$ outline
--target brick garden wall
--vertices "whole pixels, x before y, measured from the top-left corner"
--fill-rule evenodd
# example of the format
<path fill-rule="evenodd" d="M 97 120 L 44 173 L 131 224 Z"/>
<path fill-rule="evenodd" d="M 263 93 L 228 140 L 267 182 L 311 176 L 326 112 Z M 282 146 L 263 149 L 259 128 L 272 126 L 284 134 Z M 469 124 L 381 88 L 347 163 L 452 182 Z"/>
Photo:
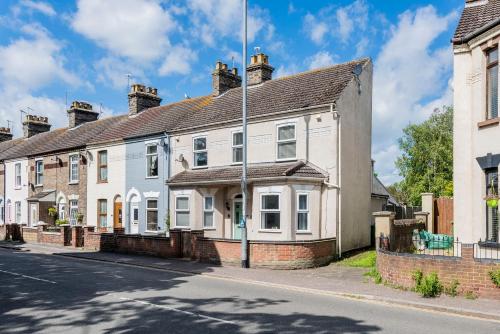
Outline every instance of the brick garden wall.
<path fill-rule="evenodd" d="M 460 284 L 458 289 L 463 293 L 469 291 L 476 293 L 477 295 L 489 298 L 500 299 L 500 289 L 493 284 L 488 273 L 492 270 L 496 270 L 500 269 L 500 261 L 488 260 L 480 260 L 474 259 L 473 245 L 466 244 L 462 244 L 461 257 L 434 256 L 403 253 L 397 253 L 379 250 L 377 256 L 377 266 L 378 270 L 384 279 L 390 283 L 408 288 L 414 288 L 414 283 L 412 277 L 412 273 L 416 270 L 422 270 L 424 275 L 433 272 L 437 274 L 440 280 L 445 286 L 450 284 L 454 280 L 458 280 Z"/>
<path fill-rule="evenodd" d="M 2 224 L 4 225 L 0 225 L 0 241 L 4 240 L 21 241 L 22 239 L 21 229 L 21 225 L 15 224 Z"/>

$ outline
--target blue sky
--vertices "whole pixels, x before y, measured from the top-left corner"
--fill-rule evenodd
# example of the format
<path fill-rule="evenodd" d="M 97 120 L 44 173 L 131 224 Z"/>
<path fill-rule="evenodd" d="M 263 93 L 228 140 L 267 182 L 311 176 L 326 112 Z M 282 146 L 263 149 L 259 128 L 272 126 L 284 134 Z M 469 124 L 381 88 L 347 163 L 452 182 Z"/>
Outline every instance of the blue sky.
<path fill-rule="evenodd" d="M 107 115 L 127 112 L 127 74 L 133 76 L 131 80 L 157 87 L 165 103 L 183 99 L 185 93 L 193 97 L 210 93 L 212 68 L 218 58 L 231 66 L 233 57 L 237 67 L 241 67 L 240 20 L 240 0 L 233 0 L 85 0 L 67 1 L 1 0 L 0 8 L 0 126 L 7 126 L 7 120 L 13 121 L 15 135 L 20 137 L 20 109 L 32 108 L 33 113 L 48 116 L 55 127 L 66 126 L 65 101 L 86 100 Z M 354 0 L 349 1 L 295 0 L 249 0 L 249 53 L 257 46 L 269 56 L 276 77 L 368 56 L 374 60 L 373 119 L 373 157 L 376 161 L 376 170 L 387 185 L 399 179 L 394 167 L 394 161 L 399 152 L 397 142 L 403 127 L 412 122 L 421 122 L 437 107 L 452 103 L 452 55 L 450 41 L 465 0 L 423 1 Z"/>

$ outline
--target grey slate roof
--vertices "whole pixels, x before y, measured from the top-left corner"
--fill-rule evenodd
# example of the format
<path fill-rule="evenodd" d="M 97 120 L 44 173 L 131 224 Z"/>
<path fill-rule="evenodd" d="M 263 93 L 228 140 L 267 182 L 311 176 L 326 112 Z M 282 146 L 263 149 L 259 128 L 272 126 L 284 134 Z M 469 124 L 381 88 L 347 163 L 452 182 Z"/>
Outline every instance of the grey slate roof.
<path fill-rule="evenodd" d="M 323 180 L 327 178 L 327 174 L 310 164 L 302 161 L 296 162 L 249 164 L 247 171 L 247 175 L 249 182 L 265 178 L 286 178 L 290 177 L 311 178 L 311 180 Z M 229 167 L 218 167 L 203 169 L 186 170 L 177 174 L 168 180 L 166 183 L 172 186 L 178 185 L 195 184 L 197 185 L 211 183 L 240 183 L 242 174 L 242 166 L 231 166 Z"/>
<path fill-rule="evenodd" d="M 390 203 L 398 206 L 400 205 L 394 197 L 388 192 L 386 188 L 376 175 L 373 175 L 372 180 L 372 196 L 385 197 L 387 198 Z"/>
<path fill-rule="evenodd" d="M 500 0 L 490 0 L 486 1 L 476 1 L 477 4 L 469 5 L 465 7 L 463 11 L 452 41 L 456 44 L 460 44 L 468 41 L 469 37 L 474 38 L 473 33 L 493 22 L 500 20 Z"/>

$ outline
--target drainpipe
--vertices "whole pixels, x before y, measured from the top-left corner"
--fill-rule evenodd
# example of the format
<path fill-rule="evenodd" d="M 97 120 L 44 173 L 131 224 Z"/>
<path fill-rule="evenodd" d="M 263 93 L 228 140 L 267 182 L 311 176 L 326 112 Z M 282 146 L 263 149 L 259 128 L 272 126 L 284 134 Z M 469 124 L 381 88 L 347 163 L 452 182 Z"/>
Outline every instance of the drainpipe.
<path fill-rule="evenodd" d="M 166 149 L 167 159 L 166 163 L 167 165 L 167 180 L 170 179 L 171 163 L 171 149 L 170 136 L 169 136 L 166 131 L 164 134 L 167 142 L 167 151 Z M 168 185 L 166 185 L 166 180 L 163 181 L 164 184 L 163 191 L 165 191 L 165 187 L 167 187 L 166 195 L 166 199 L 167 203 L 166 208 L 168 219 L 170 219 L 170 190 Z M 170 229 L 168 226 L 168 234 L 170 237 Z"/>
<path fill-rule="evenodd" d="M 337 255 L 340 259 L 342 255 L 341 247 L 341 243 L 342 235 L 341 237 L 342 229 L 341 221 L 342 219 L 341 208 L 342 204 L 341 197 L 341 165 L 342 161 L 341 158 L 342 154 L 341 147 L 341 116 L 339 112 L 334 110 L 334 104 L 330 104 L 330 110 L 333 114 L 334 119 L 336 120 L 337 130 L 337 180 L 337 191 L 336 202 L 337 208 L 336 213 L 337 217 L 336 222 L 336 235 Z"/>

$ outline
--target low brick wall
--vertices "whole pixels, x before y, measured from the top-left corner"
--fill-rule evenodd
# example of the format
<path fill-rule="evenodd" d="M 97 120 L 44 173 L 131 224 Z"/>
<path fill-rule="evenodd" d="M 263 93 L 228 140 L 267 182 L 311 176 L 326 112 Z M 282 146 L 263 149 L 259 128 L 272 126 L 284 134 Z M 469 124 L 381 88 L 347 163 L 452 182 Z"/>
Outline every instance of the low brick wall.
<path fill-rule="evenodd" d="M 2 224 L 4 225 L 0 225 L 0 240 L 22 241 L 21 226 L 22 225 L 14 224 Z"/>
<path fill-rule="evenodd" d="M 440 280 L 445 286 L 456 280 L 460 283 L 459 287 L 459 291 L 464 292 L 471 291 L 480 296 L 496 299 L 500 299 L 500 289 L 493 284 L 489 276 L 490 271 L 500 269 L 500 261 L 490 260 L 479 260 L 474 258 L 473 245 L 467 244 L 462 244 L 461 253 L 461 257 L 420 255 L 403 253 L 398 253 L 381 250 L 377 252 L 377 266 L 378 270 L 384 279 L 390 283 L 408 288 L 414 288 L 414 283 L 412 277 L 412 273 L 416 270 L 421 270 L 425 275 L 435 271 Z"/>
<path fill-rule="evenodd" d="M 320 240 L 286 242 L 266 241 L 249 241 L 249 261 L 251 267 L 262 267 L 276 269 L 299 269 L 315 267 L 328 264 L 333 260 L 335 253 L 335 239 L 324 239 Z M 195 252 L 193 258 L 203 262 L 219 264 L 239 265 L 241 262 L 241 242 L 238 240 L 206 238 L 198 237 L 196 241 Z"/>
<path fill-rule="evenodd" d="M 60 232 L 52 232 L 46 231 L 46 224 L 40 224 L 36 227 L 22 227 L 20 232 L 21 236 L 19 240 L 28 243 L 37 243 L 53 245 L 63 246 L 71 244 L 71 232 L 69 226 L 62 226 Z"/>
<path fill-rule="evenodd" d="M 38 228 L 24 227 L 22 229 L 22 237 L 24 242 L 29 243 L 38 243 Z"/>

